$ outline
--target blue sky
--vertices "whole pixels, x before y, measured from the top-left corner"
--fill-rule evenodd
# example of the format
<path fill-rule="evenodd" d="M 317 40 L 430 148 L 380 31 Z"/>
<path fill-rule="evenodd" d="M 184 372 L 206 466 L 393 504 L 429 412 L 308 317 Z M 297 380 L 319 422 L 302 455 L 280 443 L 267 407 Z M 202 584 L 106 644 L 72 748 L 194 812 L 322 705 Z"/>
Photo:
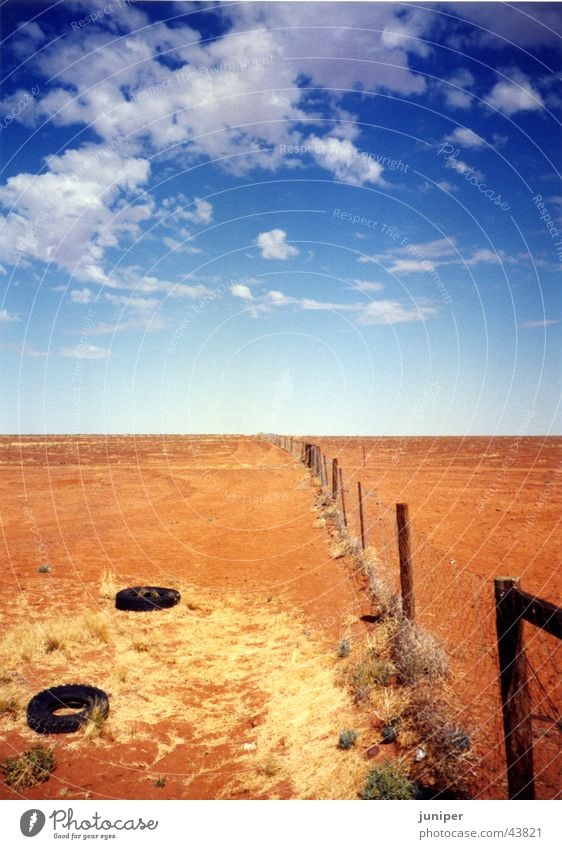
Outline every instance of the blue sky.
<path fill-rule="evenodd" d="M 4 165 L 0 179 L 0 338 L 1 432 L 259 432 L 388 435 L 431 434 L 536 434 L 560 432 L 562 205 L 560 178 L 560 4 L 229 3 L 125 2 L 8 3 L 2 6 L 3 91 L 0 106 L 0 138 Z"/>

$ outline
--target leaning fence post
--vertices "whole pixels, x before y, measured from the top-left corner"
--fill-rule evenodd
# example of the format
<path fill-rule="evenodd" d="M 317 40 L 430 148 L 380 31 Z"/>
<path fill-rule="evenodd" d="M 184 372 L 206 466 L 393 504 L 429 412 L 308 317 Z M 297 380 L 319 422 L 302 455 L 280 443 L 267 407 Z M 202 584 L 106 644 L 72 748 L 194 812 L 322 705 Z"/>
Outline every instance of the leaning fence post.
<path fill-rule="evenodd" d="M 364 516 L 363 507 L 362 487 L 360 481 L 357 482 L 358 492 L 359 515 L 360 521 L 361 544 L 364 551 L 366 547 L 365 536 Z"/>
<path fill-rule="evenodd" d="M 504 733 L 506 756 L 509 799 L 534 799 L 533 734 L 531 715 L 531 701 L 528 686 L 527 666 L 523 643 L 522 622 L 516 596 L 520 579 L 512 577 L 499 577 L 494 579 L 499 663 Z"/>
<path fill-rule="evenodd" d="M 399 559 L 400 565 L 400 575 L 402 598 L 402 607 L 404 616 L 412 621 L 415 619 L 415 604 L 412 559 L 410 537 L 410 529 L 408 505 L 400 503 L 396 505 L 396 511 L 398 538 Z"/>

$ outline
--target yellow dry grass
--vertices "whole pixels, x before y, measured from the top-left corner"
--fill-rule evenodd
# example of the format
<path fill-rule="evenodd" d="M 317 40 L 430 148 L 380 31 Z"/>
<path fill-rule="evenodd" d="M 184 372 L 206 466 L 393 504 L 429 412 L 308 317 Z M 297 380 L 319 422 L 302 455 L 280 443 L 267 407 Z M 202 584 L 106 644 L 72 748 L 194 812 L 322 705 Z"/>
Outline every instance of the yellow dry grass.
<path fill-rule="evenodd" d="M 0 662 L 13 699 L 11 712 L 0 715 L 0 735 L 16 729 L 26 740 L 37 741 L 37 736 L 25 725 L 25 705 L 36 690 L 28 683 L 39 676 L 44 686 L 81 682 L 102 688 L 111 700 L 108 720 L 89 724 L 84 732 L 59 738 L 56 745 L 73 750 L 95 746 L 96 758 L 112 763 L 115 744 L 144 744 L 139 781 L 150 775 L 167 775 L 159 762 L 173 754 L 174 771 L 184 775 L 186 796 L 195 780 L 216 771 L 220 796 L 276 797 L 281 792 L 294 798 L 356 799 L 368 767 L 358 747 L 345 752 L 336 747 L 341 728 L 354 728 L 358 716 L 348 689 L 336 683 L 337 651 L 319 632 L 310 633 L 300 613 L 260 604 L 241 595 L 218 597 L 194 587 L 179 587 L 188 602 L 162 612 L 122 613 L 108 603 L 105 612 L 89 612 L 63 619 L 56 604 L 34 615 L 19 605 L 20 621 L 13 624 L 0 644 Z M 65 755 L 57 750 L 61 765 Z"/>

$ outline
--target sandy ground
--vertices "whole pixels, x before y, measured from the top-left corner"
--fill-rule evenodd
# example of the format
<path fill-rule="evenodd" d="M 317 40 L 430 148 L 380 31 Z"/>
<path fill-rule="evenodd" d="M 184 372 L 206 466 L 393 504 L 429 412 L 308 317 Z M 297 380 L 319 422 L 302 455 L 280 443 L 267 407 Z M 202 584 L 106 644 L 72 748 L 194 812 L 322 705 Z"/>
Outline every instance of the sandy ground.
<path fill-rule="evenodd" d="M 48 782 L 21 794 L 28 798 L 356 798 L 368 766 L 363 753 L 379 736 L 358 714 L 347 692 L 334 684 L 339 664 L 335 651 L 342 636 L 363 636 L 366 626 L 357 619 L 369 609 L 348 562 L 330 558 L 328 531 L 318 517 L 308 471 L 279 449 L 251 437 L 149 437 L 3 438 L 0 442 L 0 497 L 6 583 L 0 606 L 4 638 L 2 645 L 2 681 L 16 708 L 0 720 L 0 759 L 42 741 L 54 746 L 59 766 Z M 443 639 L 451 655 L 460 702 L 459 725 L 470 726 L 480 766 L 472 791 L 484 798 L 505 798 L 506 787 L 501 728 L 491 577 L 503 573 L 519 575 L 526 590 L 559 603 L 560 440 L 319 439 L 328 456 L 340 458 L 351 531 L 358 531 L 356 480 L 364 483 L 368 543 L 379 552 L 383 577 L 396 587 L 398 579 L 393 504 L 407 501 L 413 522 L 417 613 L 420 623 Z M 102 687 L 111 697 L 111 714 L 102 737 L 38 737 L 25 725 L 25 703 L 41 688 L 76 681 Z M 559 734 L 553 725 L 559 710 L 557 641 L 529 627 L 526 634 L 528 654 L 538 675 L 533 688 L 538 796 L 550 799 L 559 792 Z M 180 606 L 157 614 L 122 613 L 113 609 L 114 590 L 140 584 L 177 587 L 183 595 Z M 361 748 L 345 753 L 336 749 L 338 731 L 353 726 L 361 732 Z M 17 796 L 5 784 L 0 791 L 8 799 Z"/>
<path fill-rule="evenodd" d="M 357 620 L 366 609 L 343 561 L 330 558 L 328 533 L 313 508 L 315 494 L 307 470 L 277 448 L 250 438 L 167 437 L 67 438 L 4 438 L 0 443 L 4 591 L 1 604 L 3 685 L 15 698 L 15 709 L 0 720 L 0 759 L 38 743 L 54 744 L 58 767 L 48 782 L 22 793 L 27 798 L 259 798 L 263 797 L 356 798 L 368 766 L 361 751 L 343 752 L 336 748 L 339 730 L 358 723 L 350 693 L 335 684 L 339 638 L 367 626 Z M 111 699 L 110 717 L 101 739 L 75 735 L 39 736 L 25 726 L 25 704 L 34 693 L 49 686 L 77 682 L 102 687 Z M 182 594 L 182 604 L 168 611 L 134 614 L 114 610 L 114 590 L 141 584 L 176 587 Z M 362 742 L 366 748 L 378 737 L 368 728 Z M 3 785 L 2 795 L 11 799 L 18 795 Z M 50 566 L 50 572 L 37 572 L 42 563 Z"/>
<path fill-rule="evenodd" d="M 483 798 L 505 796 L 505 784 L 493 597 L 493 577 L 504 575 L 520 577 L 522 589 L 556 604 L 562 604 L 562 594 L 559 565 L 562 548 L 562 438 L 446 438 L 362 439 L 309 437 L 320 445 L 328 458 L 337 457 L 343 470 L 345 498 L 351 532 L 359 534 L 357 480 L 363 483 L 367 543 L 379 550 L 384 578 L 399 590 L 395 528 L 395 503 L 408 503 L 413 531 L 414 570 L 417 620 L 444 641 L 454 661 L 458 692 L 466 707 L 458 720 L 472 726 L 483 769 L 477 791 Z M 525 624 L 526 650 L 531 666 L 537 795 L 548 799 L 560 794 L 560 731 L 556 724 L 560 717 L 562 656 L 558 639 Z"/>

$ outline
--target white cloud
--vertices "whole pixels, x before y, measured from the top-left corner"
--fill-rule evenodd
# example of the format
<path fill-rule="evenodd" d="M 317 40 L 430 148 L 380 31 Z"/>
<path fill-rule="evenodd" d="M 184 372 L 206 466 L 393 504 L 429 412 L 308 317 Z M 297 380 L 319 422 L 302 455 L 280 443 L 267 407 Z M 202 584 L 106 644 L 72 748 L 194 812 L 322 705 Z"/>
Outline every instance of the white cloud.
<path fill-rule="evenodd" d="M 9 313 L 8 309 L 2 308 L 0 311 L 0 324 L 5 323 L 10 323 L 19 320 L 17 316 L 13 314 Z"/>
<path fill-rule="evenodd" d="M 350 140 L 331 137 L 318 138 L 313 136 L 306 141 L 311 148 L 312 154 L 319 165 L 332 172 L 337 179 L 355 185 L 362 185 L 366 183 L 379 184 L 385 184 L 382 176 L 383 166 L 373 158 L 362 153 Z"/>
<path fill-rule="evenodd" d="M 512 259 L 501 250 L 492 250 L 488 248 L 478 248 L 467 252 L 464 258 L 458 249 L 455 239 L 442 238 L 419 243 L 410 243 L 404 246 L 400 246 L 377 255 L 359 257 L 357 262 L 364 263 L 376 262 L 380 264 L 393 274 L 424 273 L 430 273 L 440 266 L 457 265 L 468 267 L 479 264 L 492 264 L 496 265 L 506 262 L 517 262 L 517 259 Z"/>
<path fill-rule="evenodd" d="M 112 293 L 106 293 L 104 297 L 106 301 L 118 306 L 120 306 L 139 311 L 139 312 L 154 311 L 158 308 L 161 302 L 158 298 L 153 298 L 132 297 L 125 295 L 116 295 Z"/>
<path fill-rule="evenodd" d="M 277 290 L 270 290 L 266 295 L 266 299 L 271 302 L 277 304 L 282 304 L 287 303 L 291 300 L 281 292 Z"/>
<path fill-rule="evenodd" d="M 437 308 L 430 306 L 415 305 L 407 306 L 395 300 L 379 300 L 372 301 L 365 305 L 361 313 L 357 319 L 357 323 L 361 325 L 374 325 L 403 323 L 415 321 L 424 321 L 429 318 L 436 316 L 439 312 Z"/>
<path fill-rule="evenodd" d="M 185 298 L 195 300 L 212 294 L 212 290 L 202 284 L 196 284 L 192 285 L 181 283 L 175 283 L 166 281 L 162 281 L 154 277 L 145 277 L 138 282 L 134 288 L 140 292 L 163 292 L 174 298 Z"/>
<path fill-rule="evenodd" d="M 285 260 L 292 256 L 298 255 L 299 251 L 295 246 L 286 243 L 287 233 L 283 230 L 277 228 L 272 230 L 261 233 L 257 236 L 256 242 L 261 251 L 261 256 L 265 259 L 272 259 Z"/>
<path fill-rule="evenodd" d="M 253 296 L 250 288 L 246 285 L 237 283 L 239 284 L 234 284 L 229 288 L 233 296 L 240 298 L 244 300 L 253 300 Z"/>
<path fill-rule="evenodd" d="M 139 224 L 148 218 L 152 211 L 152 202 L 145 198 L 128 205 L 124 200 L 135 200 L 141 186 L 148 179 L 150 168 L 148 161 L 142 158 L 122 157 L 115 151 L 88 146 L 78 150 L 68 150 L 61 156 L 46 156 L 47 170 L 41 174 L 21 173 L 10 178 L 0 189 L 0 203 L 8 212 L 0 217 L 3 235 L 1 255 L 9 262 L 40 260 L 46 263 L 54 261 L 81 280 L 100 283 L 109 282 L 102 265 L 106 250 L 119 244 L 119 238 L 139 235 Z"/>
<path fill-rule="evenodd" d="M 381 283 L 354 279 L 350 281 L 349 280 L 351 287 L 360 291 L 380 291 L 384 289 L 384 285 Z"/>
<path fill-rule="evenodd" d="M 85 328 L 80 331 L 81 335 L 87 337 L 93 337 L 133 331 L 147 333 L 153 333 L 162 331 L 169 327 L 169 322 L 167 318 L 159 313 L 150 312 L 148 315 L 136 314 L 139 316 L 130 319 L 113 322 L 100 322 L 92 327 Z"/>
<path fill-rule="evenodd" d="M 364 325 L 398 324 L 419 321 L 424 321 L 439 314 L 439 310 L 431 305 L 405 304 L 397 300 L 383 299 L 358 303 L 354 302 L 348 303 L 326 302 L 308 298 L 298 298 L 287 296 L 278 291 L 269 291 L 264 299 L 264 305 L 270 307 L 278 306 L 283 307 L 291 306 L 304 311 L 326 311 L 348 313 L 354 315 L 357 324 Z"/>
<path fill-rule="evenodd" d="M 72 290 L 70 294 L 72 303 L 79 304 L 86 304 L 90 303 L 93 299 L 93 293 L 89 288 L 84 288 L 80 290 Z"/>
<path fill-rule="evenodd" d="M 544 104 L 539 92 L 533 89 L 528 78 L 519 72 L 514 72 L 511 79 L 499 81 L 493 88 L 485 100 L 489 105 L 510 116 L 520 111 L 536 111 L 542 109 Z"/>
<path fill-rule="evenodd" d="M 480 148 L 486 145 L 485 141 L 472 130 L 465 127 L 456 127 L 453 131 L 445 140 L 469 148 Z"/>
<path fill-rule="evenodd" d="M 469 109 L 473 102 L 472 90 L 475 83 L 475 79 L 472 73 L 466 69 L 460 69 L 456 74 L 440 83 L 439 85 L 444 95 L 447 105 L 452 108 L 463 109 Z"/>
<path fill-rule="evenodd" d="M 207 224 L 211 222 L 213 217 L 213 207 L 211 203 L 205 199 L 195 198 L 194 202 L 195 206 L 195 211 L 186 210 L 185 215 L 186 219 L 198 223 Z"/>
<path fill-rule="evenodd" d="M 474 250 L 474 252 L 464 261 L 464 265 L 471 266 L 481 263 L 492 264 L 500 264 L 507 259 L 507 258 L 503 251 L 495 251 L 485 248 Z"/>
<path fill-rule="evenodd" d="M 441 181 L 436 184 L 438 188 L 439 188 L 446 192 L 450 193 L 458 191 L 457 187 L 447 181 Z"/>
<path fill-rule="evenodd" d="M 149 22 L 148 17 L 133 7 L 116 9 L 80 32 L 80 38 L 74 32 L 45 47 L 31 61 L 34 71 L 53 81 L 50 88 L 41 91 L 32 108 L 37 121 L 49 118 L 55 125 L 84 125 L 107 141 L 124 140 L 129 151 L 145 141 L 158 151 L 176 144 L 183 160 L 205 155 L 239 174 L 255 167 L 276 168 L 281 161 L 279 144 L 301 140 L 297 122 L 307 118 L 322 124 L 325 116 L 304 101 L 300 82 L 306 77 L 315 86 L 330 88 L 334 92 L 325 105 L 333 121 L 333 135 L 341 139 L 357 136 L 352 115 L 342 110 L 341 101 L 346 90 L 374 91 L 382 89 L 406 95 L 425 92 L 426 79 L 410 70 L 409 55 L 428 56 L 431 50 L 425 39 L 435 20 L 423 9 L 394 7 L 390 4 L 355 4 L 347 6 L 344 22 L 338 4 L 322 5 L 322 37 L 318 38 L 318 7 L 312 4 L 242 4 L 208 10 L 220 18 L 224 36 L 204 41 L 199 32 L 186 25 L 187 17 L 168 26 L 162 22 Z M 167 62 L 160 61 L 165 50 Z"/>
<path fill-rule="evenodd" d="M 393 274 L 425 272 L 433 270 L 434 266 L 432 262 L 427 259 L 418 260 L 416 259 L 395 259 L 388 270 Z"/>
<path fill-rule="evenodd" d="M 540 328 L 544 328 L 555 324 L 560 323 L 561 319 L 545 319 L 543 320 L 527 321 L 520 324 L 521 327 L 531 329 Z"/>
<path fill-rule="evenodd" d="M 92 345 L 81 344 L 76 346 L 59 348 L 58 353 L 64 358 L 96 360 L 109 358 L 112 355 L 109 349 Z"/>

